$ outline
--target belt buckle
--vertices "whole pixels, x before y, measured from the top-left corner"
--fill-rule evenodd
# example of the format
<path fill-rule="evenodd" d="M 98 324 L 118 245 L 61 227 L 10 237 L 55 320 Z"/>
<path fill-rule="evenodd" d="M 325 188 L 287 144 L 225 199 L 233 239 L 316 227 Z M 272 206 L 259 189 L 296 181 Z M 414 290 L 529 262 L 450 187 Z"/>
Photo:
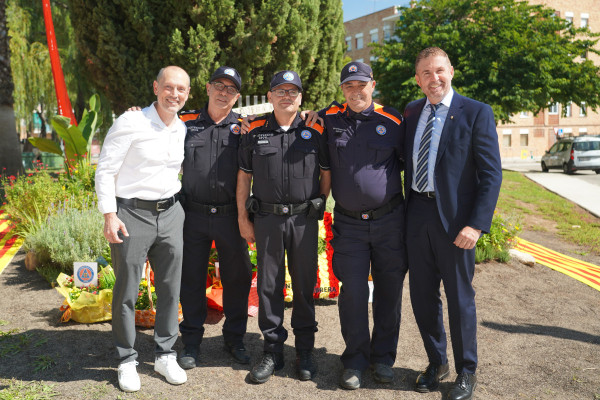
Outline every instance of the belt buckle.
<path fill-rule="evenodd" d="M 368 212 L 362 212 L 361 215 L 361 219 L 364 220 L 368 220 L 372 218 L 371 211 L 366 211 Z"/>
<path fill-rule="evenodd" d="M 216 214 L 218 210 L 217 209 L 215 206 L 209 206 L 210 208 L 210 213 L 212 214 Z"/>
<path fill-rule="evenodd" d="M 425 192 L 426 197 L 430 199 L 435 199 L 435 192 Z"/>
<path fill-rule="evenodd" d="M 281 210 L 284 215 L 286 215 L 290 213 L 290 209 L 291 207 L 287 205 L 282 205 L 282 209 Z"/>
<path fill-rule="evenodd" d="M 165 200 L 160 200 L 156 202 L 156 211 L 159 212 L 167 210 L 170 206 L 170 203 L 171 199 L 167 199 Z"/>

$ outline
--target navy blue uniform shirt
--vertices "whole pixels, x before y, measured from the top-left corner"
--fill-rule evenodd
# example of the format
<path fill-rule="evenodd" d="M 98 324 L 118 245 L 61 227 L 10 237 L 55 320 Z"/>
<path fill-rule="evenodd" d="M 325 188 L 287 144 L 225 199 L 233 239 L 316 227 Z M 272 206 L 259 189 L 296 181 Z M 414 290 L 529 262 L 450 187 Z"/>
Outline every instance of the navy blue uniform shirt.
<path fill-rule="evenodd" d="M 393 108 L 373 103 L 361 113 L 355 113 L 347 105 L 334 102 L 318 114 L 325 120 L 326 136 L 329 149 L 332 175 L 332 194 L 337 204 L 350 211 L 362 211 L 376 209 L 386 204 L 397 195 L 402 193 L 401 171 L 403 166 L 402 159 L 404 141 L 401 136 L 400 125 L 402 121 L 402 115 Z"/>
<path fill-rule="evenodd" d="M 243 136 L 239 153 L 239 169 L 253 174 L 253 181 L 252 192 L 260 201 L 277 204 L 297 204 L 318 197 L 320 193 L 319 181 L 320 169 L 329 170 L 329 159 L 325 139 L 322 133 L 324 128 L 317 124 L 312 127 L 305 126 L 303 120 L 297 115 L 289 130 L 285 131 L 279 126 L 273 113 L 266 116 L 259 117 L 252 121 L 249 132 Z"/>
<path fill-rule="evenodd" d="M 185 122 L 187 129 L 185 141 L 185 155 L 183 165 L 182 187 L 187 199 L 201 204 L 220 205 L 235 203 L 238 167 L 237 156 L 240 139 L 240 125 L 239 114 L 232 112 L 219 124 L 215 124 L 210 117 L 206 107 L 201 110 L 181 112 L 181 119 Z"/>

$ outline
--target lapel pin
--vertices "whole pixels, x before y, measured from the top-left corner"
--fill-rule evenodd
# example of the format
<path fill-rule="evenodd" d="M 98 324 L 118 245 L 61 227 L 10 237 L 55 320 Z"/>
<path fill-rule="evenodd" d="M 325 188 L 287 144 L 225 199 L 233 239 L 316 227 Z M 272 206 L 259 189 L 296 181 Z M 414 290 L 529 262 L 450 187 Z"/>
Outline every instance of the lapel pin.
<path fill-rule="evenodd" d="M 451 114 L 450 119 L 453 120 L 453 115 L 452 116 Z"/>

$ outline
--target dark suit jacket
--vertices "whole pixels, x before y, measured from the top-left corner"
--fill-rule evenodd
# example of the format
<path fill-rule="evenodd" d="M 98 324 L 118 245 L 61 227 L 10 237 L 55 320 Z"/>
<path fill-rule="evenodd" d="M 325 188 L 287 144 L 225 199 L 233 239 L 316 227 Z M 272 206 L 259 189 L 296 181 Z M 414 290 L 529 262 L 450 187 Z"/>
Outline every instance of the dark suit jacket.
<path fill-rule="evenodd" d="M 497 131 L 491 106 L 454 93 L 441 135 L 434 173 L 437 208 L 444 227 L 453 241 L 462 228 L 468 225 L 485 233 L 489 231 L 502 180 L 502 174 Z M 405 130 L 405 161 L 406 165 L 405 182 L 406 204 L 408 204 L 413 176 L 413 152 L 415 132 L 421 112 L 427 102 L 425 98 L 409 103 L 405 109 L 403 126 Z"/>

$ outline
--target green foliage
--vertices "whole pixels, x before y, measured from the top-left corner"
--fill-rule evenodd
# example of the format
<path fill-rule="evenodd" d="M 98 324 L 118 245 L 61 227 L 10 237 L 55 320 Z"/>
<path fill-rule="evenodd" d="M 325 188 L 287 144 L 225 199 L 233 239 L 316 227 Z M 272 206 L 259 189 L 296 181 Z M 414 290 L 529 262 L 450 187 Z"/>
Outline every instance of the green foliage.
<path fill-rule="evenodd" d="M 52 125 L 62 140 L 64 145 L 64 152 L 61 148 L 55 141 L 41 137 L 31 138 L 28 139 L 33 145 L 44 151 L 60 155 L 64 157 L 67 168 L 67 172 L 70 176 L 74 169 L 79 168 L 89 167 L 91 159 L 91 155 L 90 151 L 93 139 L 97 130 L 102 123 L 100 113 L 100 97 L 97 95 L 92 95 L 89 100 L 89 110 L 84 110 L 79 125 L 71 125 L 69 118 L 58 115 L 52 117 Z"/>
<path fill-rule="evenodd" d="M 68 274 L 73 274 L 73 262 L 80 261 L 95 261 L 102 253 L 106 245 L 106 240 L 103 235 L 103 216 L 94 208 L 86 208 L 81 210 L 61 204 L 57 212 L 49 217 L 45 224 L 41 226 L 37 232 L 27 236 L 26 241 L 27 246 L 34 250 L 42 268 L 49 265 L 59 268 Z"/>
<path fill-rule="evenodd" d="M 423 96 L 414 79 L 415 72 L 414 61 L 419 51 L 427 47 L 436 46 L 446 50 L 455 69 L 453 85 L 460 93 L 491 105 L 497 120 L 508 122 L 511 115 L 521 111 L 538 112 L 555 101 L 563 104 L 584 102 L 594 109 L 600 105 L 600 68 L 588 59 L 580 59 L 581 54 L 598 52 L 594 47 L 600 35 L 591 33 L 587 28 L 576 28 L 565 20 L 555 16 L 555 11 L 544 6 L 532 5 L 525 1 L 505 0 L 472 1 L 467 0 L 420 0 L 415 8 L 401 8 L 402 15 L 394 32 L 398 39 L 375 47 L 373 52 L 380 58 L 373 66 L 382 100 L 386 104 L 402 109 L 411 101 Z"/>
<path fill-rule="evenodd" d="M 477 242 L 475 258 L 476 263 L 480 263 L 489 260 L 494 260 L 502 262 L 507 262 L 510 258 L 508 250 L 513 247 L 514 240 L 521 229 L 519 225 L 508 220 L 495 211 L 493 218 L 491 227 L 489 233 L 483 235 Z"/>
<path fill-rule="evenodd" d="M 127 2 L 70 0 L 71 17 L 78 22 L 75 27 L 77 45 L 86 61 L 87 70 L 95 86 L 108 96 L 116 112 L 120 113 L 132 105 L 147 105 L 155 99 L 150 83 L 154 80 L 159 69 L 170 64 L 180 65 L 190 74 L 192 90 L 186 108 L 200 108 L 206 100 L 205 85 L 216 66 L 229 65 L 239 70 L 243 80 L 242 94 L 261 95 L 266 93 L 272 74 L 283 69 L 293 69 L 299 73 L 307 90 L 302 99 L 306 108 L 321 108 L 332 100 L 338 89 L 339 71 L 342 65 L 344 28 L 340 0 L 277 0 L 256 2 L 251 0 L 203 0 L 131 1 Z"/>
<path fill-rule="evenodd" d="M 24 238 L 36 232 L 45 222 L 48 216 L 59 210 L 58 204 L 63 203 L 69 204 L 70 208 L 83 209 L 89 208 L 95 198 L 94 189 L 94 166 L 85 165 L 74 170 L 71 176 L 59 173 L 57 177 L 52 175 L 42 166 L 36 163 L 34 172 L 26 175 L 0 177 L 0 181 L 5 191 L 5 201 L 3 207 L 16 227 L 14 233 Z"/>

